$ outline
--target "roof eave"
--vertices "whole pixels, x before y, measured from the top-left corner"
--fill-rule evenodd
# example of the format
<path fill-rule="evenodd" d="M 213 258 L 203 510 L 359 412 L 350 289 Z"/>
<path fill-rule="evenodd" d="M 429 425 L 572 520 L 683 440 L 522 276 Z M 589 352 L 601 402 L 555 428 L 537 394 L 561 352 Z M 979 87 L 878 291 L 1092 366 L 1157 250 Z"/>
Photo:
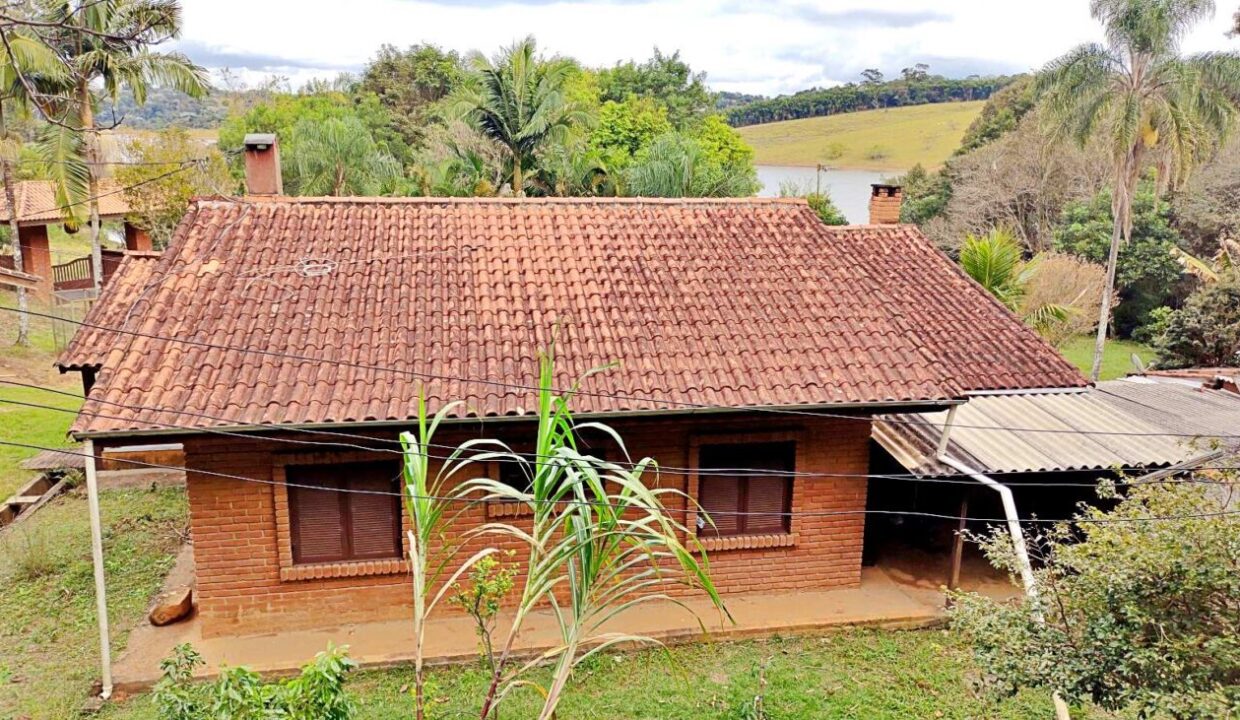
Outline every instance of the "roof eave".
<path fill-rule="evenodd" d="M 672 410 L 642 410 L 607 412 L 582 412 L 572 414 L 577 418 L 601 419 L 610 418 L 669 417 L 692 415 L 737 414 L 754 412 L 781 413 L 805 413 L 801 417 L 812 415 L 817 411 L 828 413 L 856 411 L 863 415 L 866 411 L 883 412 L 896 409 L 910 413 L 939 411 L 965 402 L 964 398 L 935 400 L 875 401 L 851 403 L 803 404 L 798 405 L 683 408 Z M 262 432 L 354 428 L 407 427 L 417 419 L 410 418 L 401 420 L 382 420 L 318 423 L 275 424 L 162 428 L 101 431 L 71 431 L 70 436 L 76 439 L 111 439 L 127 437 L 179 436 L 223 432 Z M 528 422 L 537 418 L 532 414 L 494 416 L 476 415 L 443 418 L 442 425 L 487 422 Z"/>

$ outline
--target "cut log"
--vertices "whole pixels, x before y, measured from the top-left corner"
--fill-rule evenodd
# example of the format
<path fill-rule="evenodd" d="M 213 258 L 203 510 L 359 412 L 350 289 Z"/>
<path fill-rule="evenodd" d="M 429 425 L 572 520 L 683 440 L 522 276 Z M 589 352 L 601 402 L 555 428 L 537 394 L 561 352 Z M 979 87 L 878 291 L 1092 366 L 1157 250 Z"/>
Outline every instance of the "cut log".
<path fill-rule="evenodd" d="M 193 610 L 193 590 L 191 586 L 186 586 L 167 591 L 158 598 L 149 614 L 149 622 L 155 626 L 164 626 L 175 623 L 189 617 Z"/>

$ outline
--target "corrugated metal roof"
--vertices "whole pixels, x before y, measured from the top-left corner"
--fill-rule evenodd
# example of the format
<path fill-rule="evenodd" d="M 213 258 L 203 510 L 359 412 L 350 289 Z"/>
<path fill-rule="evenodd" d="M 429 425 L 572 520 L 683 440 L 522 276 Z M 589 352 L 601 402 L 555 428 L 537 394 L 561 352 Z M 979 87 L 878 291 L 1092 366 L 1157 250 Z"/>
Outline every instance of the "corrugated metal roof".
<path fill-rule="evenodd" d="M 1240 433 L 1240 396 L 1223 391 L 1199 390 L 1183 386 L 1111 381 L 1081 393 L 978 396 L 958 408 L 950 435 L 949 453 L 985 472 L 1038 472 L 1107 469 L 1113 467 L 1157 467 L 1181 462 L 1201 453 L 1208 437 Z M 875 425 L 874 438 L 908 470 L 925 475 L 953 473 L 933 458 L 948 412 L 921 414 L 880 415 Z M 1193 434 L 1203 438 L 1177 437 L 1158 433 Z"/>

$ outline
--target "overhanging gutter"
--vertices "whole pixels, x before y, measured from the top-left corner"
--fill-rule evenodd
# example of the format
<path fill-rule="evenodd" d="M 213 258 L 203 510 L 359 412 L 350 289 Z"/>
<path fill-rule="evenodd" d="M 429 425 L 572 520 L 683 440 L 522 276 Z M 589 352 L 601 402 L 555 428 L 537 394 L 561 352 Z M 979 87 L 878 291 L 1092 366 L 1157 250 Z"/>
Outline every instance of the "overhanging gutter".
<path fill-rule="evenodd" d="M 867 411 L 884 412 L 895 409 L 932 412 L 948 409 L 964 403 L 966 399 L 945 399 L 937 401 L 882 401 L 862 403 L 841 403 L 805 405 L 686 408 L 671 410 L 645 410 L 573 413 L 573 417 L 587 419 L 660 417 L 671 417 L 697 415 L 727 415 L 749 413 L 798 413 L 800 417 L 811 417 L 817 412 L 834 413 L 853 411 Z M 417 422 L 416 418 L 395 420 L 347 421 L 324 423 L 269 424 L 248 424 L 91 432 L 72 432 L 71 436 L 78 440 L 116 438 L 203 434 L 221 431 L 235 432 L 290 431 L 349 428 L 374 428 L 407 427 Z M 534 413 L 519 415 L 452 417 L 443 419 L 442 425 L 512 422 L 527 422 L 538 419 Z M 155 410 L 172 414 L 177 414 L 177 410 Z M 193 420 L 195 413 L 188 412 L 184 416 Z M 99 414 L 109 414 L 105 409 Z"/>
<path fill-rule="evenodd" d="M 1085 393 L 1091 389 L 1087 386 L 1037 388 L 1019 389 L 966 391 L 966 396 L 971 397 L 1021 395 L 1073 394 Z"/>

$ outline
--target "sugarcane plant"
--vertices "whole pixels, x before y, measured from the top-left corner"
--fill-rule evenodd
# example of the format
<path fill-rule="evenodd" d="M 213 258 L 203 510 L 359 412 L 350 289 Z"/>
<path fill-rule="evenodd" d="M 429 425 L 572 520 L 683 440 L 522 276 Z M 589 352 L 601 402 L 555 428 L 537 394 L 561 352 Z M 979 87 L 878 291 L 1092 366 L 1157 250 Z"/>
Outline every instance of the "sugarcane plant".
<path fill-rule="evenodd" d="M 684 605 L 666 593 L 675 584 L 703 590 L 722 614 L 727 612 L 711 579 L 706 555 L 692 534 L 664 502 L 674 496 L 688 506 L 691 501 L 679 490 L 648 486 L 644 478 L 658 470 L 650 457 L 632 462 L 619 434 L 601 423 L 575 424 L 568 406 L 574 390 L 554 391 L 552 353 L 541 354 L 536 437 L 532 456 L 510 454 L 504 461 L 519 462 L 529 484 L 525 490 L 488 478 L 471 479 L 462 484 L 461 491 L 484 502 L 518 503 L 529 507 L 528 530 L 513 523 L 486 523 L 465 535 L 514 539 L 528 548 L 524 578 L 480 711 L 481 720 L 492 717 L 496 707 L 520 687 L 534 687 L 544 699 L 539 720 L 552 718 L 576 666 L 594 654 L 620 644 L 658 644 L 656 640 L 633 634 L 601 631 L 607 621 L 636 606 L 658 600 Z M 524 623 L 536 609 L 546 606 L 556 619 L 560 644 L 524 663 L 514 663 L 514 645 Z M 605 434 L 620 448 L 624 462 L 606 462 L 583 452 L 577 438 L 582 430 Z M 526 679 L 530 669 L 550 664 L 552 675 L 546 687 Z"/>
<path fill-rule="evenodd" d="M 417 433 L 404 432 L 400 436 L 403 453 L 404 500 L 410 523 L 407 536 L 412 578 L 415 651 L 415 674 L 414 691 L 416 720 L 425 720 L 425 691 L 424 646 L 426 623 L 431 612 L 464 574 L 480 560 L 497 551 L 493 548 L 484 548 L 471 555 L 455 569 L 445 582 L 439 582 L 460 548 L 460 543 L 452 543 L 443 531 L 467 505 L 460 488 L 464 486 L 456 480 L 474 464 L 503 453 L 485 451 L 492 441 L 472 440 L 460 445 L 439 463 L 432 465 L 433 437 L 441 422 L 461 404 L 447 403 L 428 421 L 426 399 L 419 397 Z"/>

